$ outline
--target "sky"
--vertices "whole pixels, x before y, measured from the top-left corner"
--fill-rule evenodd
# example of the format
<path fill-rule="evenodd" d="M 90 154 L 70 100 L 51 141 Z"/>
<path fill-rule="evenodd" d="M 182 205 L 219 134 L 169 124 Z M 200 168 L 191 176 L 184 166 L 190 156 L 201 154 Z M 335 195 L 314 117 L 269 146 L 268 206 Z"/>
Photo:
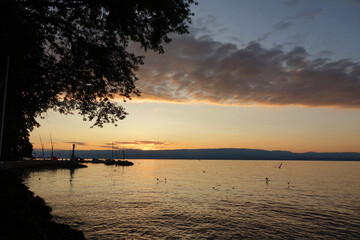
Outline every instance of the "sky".
<path fill-rule="evenodd" d="M 36 149 L 40 148 L 40 136 L 46 148 L 50 148 L 50 133 L 55 149 L 71 149 L 74 142 L 80 150 L 112 149 L 142 149 L 146 150 L 215 148 L 245 148 L 302 152 L 360 152 L 360 0 L 198 0 L 199 4 L 192 9 L 195 14 L 188 35 L 172 35 L 173 41 L 165 47 L 165 54 L 143 52 L 133 45 L 128 49 L 145 56 L 145 63 L 137 73 L 139 80 L 136 84 L 143 95 L 125 103 L 118 99 L 130 114 L 116 126 L 106 125 L 102 128 L 90 128 L 92 122 L 84 122 L 79 115 L 64 115 L 51 111 L 44 114 L 44 119 L 37 119 L 41 125 L 31 133 L 30 139 Z"/>

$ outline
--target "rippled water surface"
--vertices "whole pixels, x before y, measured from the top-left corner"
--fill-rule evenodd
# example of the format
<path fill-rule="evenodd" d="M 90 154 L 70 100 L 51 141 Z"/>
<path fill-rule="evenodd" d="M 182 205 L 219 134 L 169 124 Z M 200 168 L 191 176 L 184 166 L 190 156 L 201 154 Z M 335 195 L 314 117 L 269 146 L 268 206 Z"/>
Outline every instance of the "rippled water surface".
<path fill-rule="evenodd" d="M 84 232 L 87 239 L 264 239 L 360 239 L 360 162 L 283 161 L 282 168 L 279 161 L 189 160 L 134 160 L 135 165 L 130 167 L 107 166 L 102 164 L 88 164 L 88 168 L 74 170 L 63 170 L 32 172 L 25 179 L 25 184 L 36 194 L 42 197 L 53 209 L 53 214 L 57 222 L 65 223 Z M 270 180 L 267 185 L 266 176 Z"/>

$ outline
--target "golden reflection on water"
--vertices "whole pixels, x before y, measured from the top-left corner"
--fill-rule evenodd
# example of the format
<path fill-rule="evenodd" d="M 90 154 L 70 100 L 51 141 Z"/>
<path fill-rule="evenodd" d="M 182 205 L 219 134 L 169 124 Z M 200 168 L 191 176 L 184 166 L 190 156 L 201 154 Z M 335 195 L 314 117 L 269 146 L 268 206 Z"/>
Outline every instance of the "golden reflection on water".
<path fill-rule="evenodd" d="M 335 236 L 348 238 L 355 237 L 360 230 L 360 162 L 284 161 L 280 169 L 280 161 L 191 160 L 134 160 L 135 165 L 130 167 L 107 166 L 102 164 L 88 164 L 88 168 L 71 171 L 67 170 L 43 171 L 30 173 L 25 182 L 35 194 L 41 196 L 52 208 L 56 221 L 66 223 L 85 232 L 87 239 L 161 239 L 167 238 L 182 239 L 199 239 L 204 238 L 233 239 L 246 237 L 259 238 L 318 238 L 324 236 L 329 239 Z M 264 181 L 267 176 L 270 182 Z"/>

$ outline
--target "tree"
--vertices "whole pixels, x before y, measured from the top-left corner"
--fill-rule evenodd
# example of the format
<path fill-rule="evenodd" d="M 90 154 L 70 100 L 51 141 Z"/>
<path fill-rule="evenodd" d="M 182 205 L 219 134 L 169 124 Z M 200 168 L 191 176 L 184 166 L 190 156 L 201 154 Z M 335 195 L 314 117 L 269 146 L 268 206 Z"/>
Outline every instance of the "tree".
<path fill-rule="evenodd" d="M 40 124 L 35 119 L 50 108 L 69 115 L 77 110 L 86 120 L 94 121 L 93 126 L 101 127 L 106 123 L 115 123 L 127 115 L 123 107 L 112 100 L 116 96 L 122 96 L 124 101 L 134 95 L 140 95 L 140 91 L 134 86 L 137 79 L 135 72 L 142 63 L 142 56 L 137 56 L 128 50 L 129 43 L 136 42 L 146 51 L 151 50 L 163 53 L 162 45 L 171 41 L 169 34 L 174 33 L 181 34 L 188 33 L 188 26 L 191 22 L 191 5 L 197 3 L 192 0 L 77 0 L 1 0 L 0 5 L 0 52 L 3 64 L 5 56 L 10 56 L 10 64 L 3 149 L 8 158 L 17 158 L 31 154 L 32 147 L 29 141 L 29 133 Z"/>

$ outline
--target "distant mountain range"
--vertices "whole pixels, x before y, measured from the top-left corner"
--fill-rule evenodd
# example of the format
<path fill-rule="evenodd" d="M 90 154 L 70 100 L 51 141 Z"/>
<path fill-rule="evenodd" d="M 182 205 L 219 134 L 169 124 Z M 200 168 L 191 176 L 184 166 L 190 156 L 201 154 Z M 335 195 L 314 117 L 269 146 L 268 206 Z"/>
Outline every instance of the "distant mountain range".
<path fill-rule="evenodd" d="M 236 160 L 343 160 L 360 161 L 360 153 L 350 152 L 322 153 L 313 152 L 299 153 L 295 153 L 288 151 L 273 151 L 252 149 L 234 148 L 223 148 L 221 149 L 193 149 L 171 150 L 141 150 L 131 149 L 125 150 L 125 159 L 213 159 Z M 76 150 L 75 156 L 87 159 L 96 158 L 111 158 L 112 152 L 111 150 Z M 54 155 L 61 159 L 62 158 L 69 158 L 72 152 L 68 150 L 54 150 Z M 114 151 L 114 158 L 122 158 L 122 151 Z M 37 149 L 33 152 L 38 158 L 41 154 L 41 150 Z M 45 150 L 45 156 L 49 158 L 50 152 Z"/>

